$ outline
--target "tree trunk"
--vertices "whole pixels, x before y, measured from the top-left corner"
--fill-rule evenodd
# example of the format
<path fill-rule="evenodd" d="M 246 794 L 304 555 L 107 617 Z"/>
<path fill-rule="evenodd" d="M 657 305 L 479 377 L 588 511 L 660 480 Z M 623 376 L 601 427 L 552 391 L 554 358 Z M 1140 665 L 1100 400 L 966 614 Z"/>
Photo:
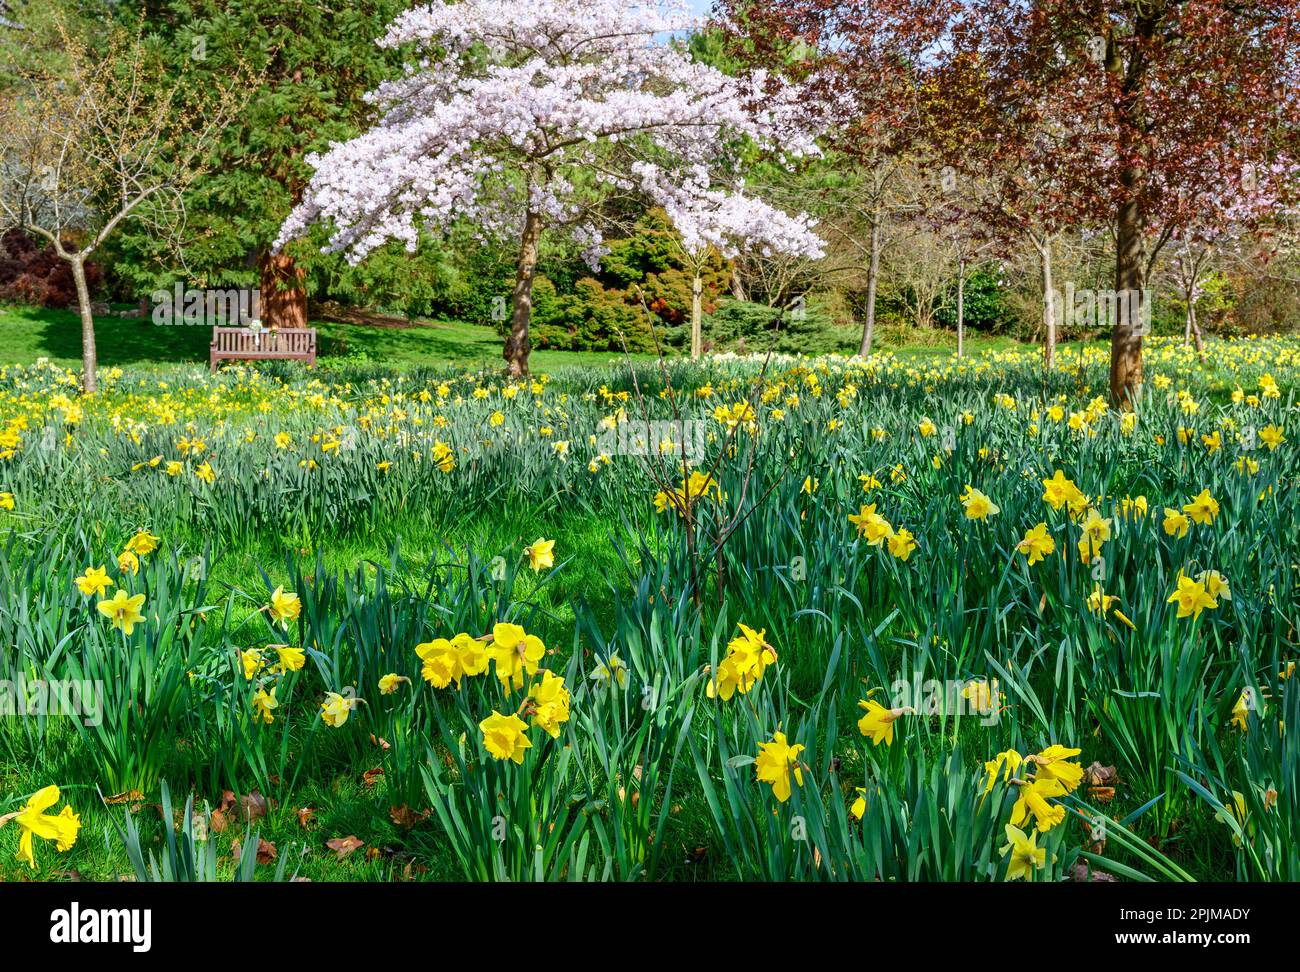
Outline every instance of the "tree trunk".
<path fill-rule="evenodd" d="M 1112 335 L 1110 386 L 1112 402 L 1117 407 L 1132 409 L 1140 395 L 1142 380 L 1142 320 L 1146 309 L 1142 307 L 1144 278 L 1144 263 L 1142 239 L 1142 220 L 1138 201 L 1130 199 L 1119 206 L 1116 225 L 1117 257 L 1115 288 L 1121 310 Z M 1130 167 L 1122 176 L 1126 186 L 1134 185 L 1138 176 Z"/>
<path fill-rule="evenodd" d="M 262 326 L 268 328 L 275 327 L 281 329 L 306 328 L 308 324 L 307 313 L 307 297 L 304 284 L 306 272 L 286 252 L 273 253 L 266 249 L 259 256 L 260 292 L 259 314 Z"/>
<path fill-rule="evenodd" d="M 691 324 L 691 359 L 697 359 L 703 354 L 702 327 L 702 279 L 697 268 L 692 283 Z"/>
<path fill-rule="evenodd" d="M 957 333 L 957 358 L 962 359 L 964 351 L 964 289 L 965 267 L 964 258 L 959 258 L 957 286 L 956 323 Z"/>
<path fill-rule="evenodd" d="M 860 346 L 859 355 L 866 358 L 871 352 L 874 333 L 876 295 L 879 275 L 881 220 L 878 212 L 872 218 L 869 241 L 869 259 L 866 304 L 866 315 L 862 340 Z"/>
<path fill-rule="evenodd" d="M 733 260 L 731 268 L 731 277 L 730 282 L 732 297 L 737 300 L 743 301 L 747 301 L 747 293 L 745 289 L 743 280 L 740 274 L 738 264 Z"/>
<path fill-rule="evenodd" d="M 525 377 L 529 372 L 528 361 L 531 350 L 529 328 L 531 316 L 532 290 L 538 256 L 538 248 L 542 226 L 542 218 L 539 212 L 531 210 L 526 214 L 517 265 L 516 281 L 513 292 L 512 304 L 511 330 L 506 340 L 503 353 L 509 375 L 513 378 Z"/>
<path fill-rule="evenodd" d="M 1038 247 L 1040 258 L 1044 305 L 1045 340 L 1044 347 L 1044 365 L 1047 370 L 1053 370 L 1057 337 L 1057 326 L 1052 259 L 1052 242 L 1050 236 Z"/>
<path fill-rule="evenodd" d="M 93 316 L 91 308 L 91 300 L 85 273 L 84 258 L 77 256 L 70 261 L 77 294 L 82 326 L 83 358 L 83 392 L 88 395 L 93 394 L 97 391 L 97 356 Z"/>
<path fill-rule="evenodd" d="M 1203 337 L 1197 318 L 1194 299 L 1188 299 L 1187 331 L 1190 337 L 1194 337 L 1196 351 L 1200 360 L 1203 364 L 1206 359 Z"/>

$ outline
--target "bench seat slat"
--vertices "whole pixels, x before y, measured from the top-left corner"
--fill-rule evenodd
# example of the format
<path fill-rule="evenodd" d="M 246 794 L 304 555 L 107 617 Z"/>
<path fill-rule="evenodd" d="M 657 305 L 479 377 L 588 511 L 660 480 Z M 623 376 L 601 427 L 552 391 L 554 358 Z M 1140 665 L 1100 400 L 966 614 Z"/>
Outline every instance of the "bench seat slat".
<path fill-rule="evenodd" d="M 267 330 L 256 334 L 244 328 L 215 327 L 210 348 L 210 367 L 214 373 L 220 360 L 305 360 L 311 367 L 315 364 L 317 341 L 315 328 L 298 328 L 281 330 L 273 334 Z"/>

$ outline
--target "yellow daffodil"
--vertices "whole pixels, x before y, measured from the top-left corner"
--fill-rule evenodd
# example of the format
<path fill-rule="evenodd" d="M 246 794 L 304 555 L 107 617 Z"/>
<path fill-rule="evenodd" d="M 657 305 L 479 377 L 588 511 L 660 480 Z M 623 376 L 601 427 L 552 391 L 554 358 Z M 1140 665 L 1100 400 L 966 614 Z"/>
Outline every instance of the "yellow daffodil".
<path fill-rule="evenodd" d="M 30 869 L 36 870 L 33 837 L 54 841 L 58 852 L 67 852 L 76 843 L 80 827 L 80 817 L 67 804 L 58 815 L 51 815 L 44 812 L 59 802 L 61 796 L 58 786 L 51 785 L 43 788 L 31 796 L 19 811 L 0 817 L 0 827 L 12 821 L 17 823 L 21 831 L 16 859 L 27 862 Z"/>
<path fill-rule="evenodd" d="M 272 593 L 267 608 L 267 612 L 272 621 L 279 624 L 286 629 L 291 621 L 297 620 L 301 611 L 301 603 L 298 595 L 293 592 L 285 592 L 282 586 L 278 586 Z"/>
<path fill-rule="evenodd" d="M 107 589 L 113 586 L 113 582 L 108 578 L 105 567 L 92 567 L 85 568 L 84 573 L 76 578 L 74 582 L 82 594 L 88 596 L 95 595 L 103 597 Z"/>
<path fill-rule="evenodd" d="M 755 763 L 758 782 L 765 782 L 772 785 L 773 794 L 779 802 L 786 802 L 792 793 L 791 778 L 799 786 L 803 785 L 802 771 L 798 759 L 805 747 L 798 744 L 790 746 L 783 732 L 777 731 L 770 742 L 760 744 L 758 754 Z"/>
<path fill-rule="evenodd" d="M 1191 617 L 1198 618 L 1204 609 L 1216 609 L 1219 603 L 1210 595 L 1202 584 L 1180 573 L 1177 580 L 1177 589 L 1168 597 L 1167 602 L 1177 604 L 1177 618 Z"/>
<path fill-rule="evenodd" d="M 537 571 L 554 566 L 554 551 L 555 541 L 538 538 L 534 543 L 526 547 L 524 551 L 532 570 Z"/>
<path fill-rule="evenodd" d="M 321 705 L 321 715 L 323 723 L 333 728 L 340 728 L 347 722 L 352 710 L 364 700 L 353 697 L 347 697 L 339 692 L 325 692 L 325 697 Z"/>
<path fill-rule="evenodd" d="M 113 627 L 120 628 L 127 637 L 134 632 L 134 626 L 145 619 L 141 611 L 146 599 L 145 594 L 129 595 L 122 589 L 118 589 L 112 598 L 99 601 L 97 605 L 98 611 L 112 622 Z"/>
<path fill-rule="evenodd" d="M 259 688 L 252 701 L 256 716 L 266 724 L 271 724 L 274 720 L 274 711 L 279 704 L 276 698 L 277 687 L 273 687 L 268 691 L 264 688 Z"/>
<path fill-rule="evenodd" d="M 858 703 L 859 708 L 865 711 L 857 723 L 858 729 L 863 736 L 871 739 L 873 746 L 879 746 L 882 741 L 887 745 L 892 744 L 893 736 L 894 722 L 903 715 L 910 714 L 914 711 L 911 707 L 903 707 L 888 709 L 870 698 Z"/>
<path fill-rule="evenodd" d="M 1025 533 L 1023 538 L 1017 545 L 1017 551 L 1027 557 L 1027 563 L 1031 566 L 1042 561 L 1056 550 L 1054 538 L 1050 535 L 1046 523 L 1040 522 Z"/>
<path fill-rule="evenodd" d="M 1028 881 L 1032 881 L 1037 870 L 1044 867 L 1046 863 L 1046 849 L 1036 847 L 1037 834 L 1026 835 L 1024 831 L 1008 823 L 1003 830 L 1009 842 L 1000 848 L 1000 853 L 1008 859 L 1005 880 L 1009 881 L 1022 879 Z"/>
<path fill-rule="evenodd" d="M 479 723 L 479 727 L 483 735 L 483 744 L 488 753 L 498 760 L 511 760 L 517 764 L 523 764 L 526 750 L 533 746 L 526 734 L 527 726 L 516 714 L 505 715 L 493 710 L 490 716 Z"/>
<path fill-rule="evenodd" d="M 1011 814 L 1010 823 L 1016 826 L 1020 826 L 1033 816 L 1037 830 L 1045 833 L 1064 820 L 1066 812 L 1064 806 L 1048 804 L 1047 798 L 1063 796 L 1067 792 L 1063 783 L 1058 779 L 1047 777 L 1039 777 L 1030 782 L 1013 781 L 1018 787 L 1018 797 Z"/>
<path fill-rule="evenodd" d="M 987 495 L 967 484 L 964 493 L 960 498 L 967 519 L 982 521 L 1000 512 L 999 507 L 993 503 Z"/>

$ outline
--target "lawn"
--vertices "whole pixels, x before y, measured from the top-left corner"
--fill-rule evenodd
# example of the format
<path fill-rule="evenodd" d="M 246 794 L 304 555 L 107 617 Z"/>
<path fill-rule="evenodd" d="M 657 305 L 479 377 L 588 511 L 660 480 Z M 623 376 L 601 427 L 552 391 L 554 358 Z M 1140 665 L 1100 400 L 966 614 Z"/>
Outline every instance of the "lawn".
<path fill-rule="evenodd" d="M 318 354 L 324 359 L 374 362 L 398 368 L 409 365 L 452 366 L 475 370 L 502 369 L 501 337 L 494 328 L 454 321 L 412 323 L 410 327 L 382 327 L 314 320 L 318 333 Z M 107 367 L 170 363 L 207 362 L 211 331 L 208 326 L 158 326 L 149 320 L 108 316 L 96 319 L 96 335 L 100 364 Z M 71 311 L 0 306 L 0 363 L 29 364 L 43 358 L 64 366 L 79 367 L 81 359 L 80 319 Z M 543 348 L 533 351 L 531 367 L 544 371 L 572 365 L 602 365 L 626 360 L 622 353 L 553 351 Z M 1006 338 L 974 336 L 967 340 L 971 352 L 1014 349 L 1018 343 Z M 882 346 L 881 350 L 902 350 L 919 358 L 941 358 L 952 354 L 952 348 L 942 345 L 901 349 Z M 651 356 L 634 353 L 633 360 L 649 360 Z"/>
<path fill-rule="evenodd" d="M 367 326 L 326 321 L 312 321 L 318 332 L 318 354 L 324 359 L 380 362 L 390 366 L 419 365 L 501 369 L 501 336 L 492 328 L 455 322 L 422 322 L 406 327 Z M 148 320 L 107 316 L 96 319 L 96 335 L 100 364 L 107 367 L 207 361 L 212 329 L 202 326 L 159 326 Z M 81 359 L 80 319 L 70 311 L 0 307 L 0 361 L 9 364 L 29 364 L 43 358 L 65 366 L 78 367 Z M 577 363 L 605 363 L 623 358 L 617 353 L 596 354 L 538 349 L 532 357 L 535 368 L 550 369 Z"/>

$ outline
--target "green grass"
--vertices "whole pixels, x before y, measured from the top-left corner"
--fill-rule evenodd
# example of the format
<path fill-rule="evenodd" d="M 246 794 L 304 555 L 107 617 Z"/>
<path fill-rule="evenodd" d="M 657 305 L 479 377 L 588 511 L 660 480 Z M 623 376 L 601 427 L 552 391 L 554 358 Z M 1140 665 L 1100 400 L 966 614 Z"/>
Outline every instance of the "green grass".
<path fill-rule="evenodd" d="M 398 368 L 419 365 L 491 370 L 502 368 L 501 338 L 493 328 L 456 321 L 424 322 L 405 327 L 389 327 L 313 321 L 318 331 L 318 353 L 323 360 L 367 360 Z M 207 362 L 212 330 L 205 326 L 159 326 L 148 320 L 108 316 L 95 319 L 99 364 L 104 367 Z M 20 307 L 0 307 L 0 364 L 30 364 L 43 357 L 68 368 L 81 366 L 81 335 L 79 318 L 73 311 Z M 574 365 L 602 365 L 626 360 L 620 352 L 578 352 L 535 349 L 529 362 L 536 371 L 547 371 Z M 946 357 L 955 352 L 955 335 L 940 343 L 899 347 L 880 342 L 878 349 L 898 352 L 924 361 Z M 1004 336 L 968 335 L 966 345 L 969 353 L 1011 350 L 1028 346 Z M 633 354 L 633 360 L 650 360 L 653 355 Z"/>
<path fill-rule="evenodd" d="M 399 368 L 405 365 L 454 365 L 461 368 L 501 368 L 501 338 L 493 328 L 457 322 L 420 323 L 407 327 L 384 327 L 313 321 L 318 331 L 318 352 L 323 359 L 366 359 Z M 108 317 L 96 318 L 96 342 L 101 367 L 146 365 L 154 363 L 207 363 L 212 330 L 205 326 L 159 326 L 149 320 Z M 78 368 L 81 361 L 81 337 L 79 317 L 71 311 L 13 307 L 0 309 L 0 362 L 7 364 L 30 364 L 43 357 L 61 365 Z M 576 364 L 605 363 L 624 359 L 619 353 L 571 352 L 540 349 L 532 352 L 532 367 L 545 370 Z"/>

